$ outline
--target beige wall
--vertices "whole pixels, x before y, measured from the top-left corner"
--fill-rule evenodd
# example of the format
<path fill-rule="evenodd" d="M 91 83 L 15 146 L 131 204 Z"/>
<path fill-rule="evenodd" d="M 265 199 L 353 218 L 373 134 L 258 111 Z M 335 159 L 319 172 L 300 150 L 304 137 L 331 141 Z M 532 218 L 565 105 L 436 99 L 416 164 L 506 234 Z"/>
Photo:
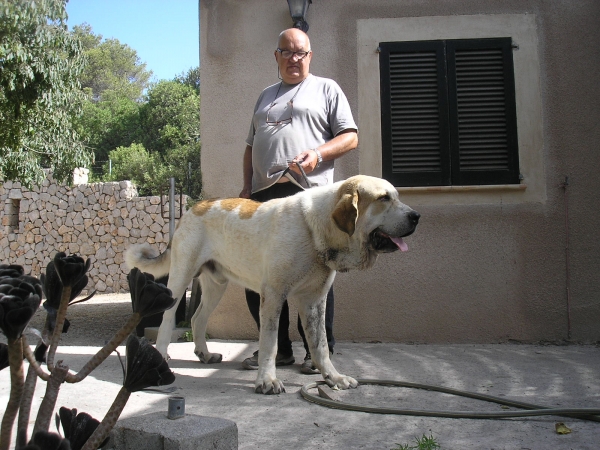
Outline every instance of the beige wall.
<path fill-rule="evenodd" d="M 483 189 L 400 190 L 404 200 L 422 214 L 421 226 L 409 240 L 409 253 L 383 255 L 371 272 L 338 274 L 336 281 L 336 337 L 340 340 L 369 340 L 415 342 L 559 341 L 567 339 L 568 307 L 570 302 L 572 340 L 590 342 L 600 341 L 600 183 L 598 173 L 600 132 L 598 72 L 600 66 L 599 1 L 463 1 L 459 2 L 383 0 L 314 1 L 307 16 L 314 55 L 310 71 L 336 80 L 346 92 L 361 131 L 359 149 L 336 162 L 336 180 L 360 173 L 379 175 L 378 58 L 370 53 L 376 39 L 403 40 L 430 38 L 475 37 L 501 32 L 514 36 L 519 48 L 515 53 L 520 152 L 525 187 L 515 190 L 501 186 Z M 291 25 L 286 0 L 201 0 L 200 5 L 201 25 L 202 165 L 204 185 L 207 197 L 237 196 L 241 188 L 242 156 L 254 102 L 263 88 L 278 81 L 273 53 L 279 31 Z M 231 287 L 211 320 L 208 333 L 223 338 L 253 338 L 257 336 L 240 288 Z M 560 185 L 568 175 L 567 197 Z M 566 222 L 569 227 L 569 248 L 566 252 Z"/>

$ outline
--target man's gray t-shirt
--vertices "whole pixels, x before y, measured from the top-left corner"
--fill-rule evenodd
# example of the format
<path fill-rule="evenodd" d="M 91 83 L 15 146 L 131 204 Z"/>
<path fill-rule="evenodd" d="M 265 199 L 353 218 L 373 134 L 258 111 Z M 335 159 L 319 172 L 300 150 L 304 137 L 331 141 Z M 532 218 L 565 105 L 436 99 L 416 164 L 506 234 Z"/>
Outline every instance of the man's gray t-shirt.
<path fill-rule="evenodd" d="M 283 82 L 270 86 L 263 91 L 256 104 L 252 121 L 246 143 L 252 147 L 252 162 L 253 166 L 252 193 L 268 188 L 279 180 L 293 158 L 303 151 L 315 148 L 331 140 L 341 132 L 350 129 L 357 130 L 347 98 L 337 83 L 329 79 L 309 75 L 304 81 L 295 85 L 290 85 Z M 333 182 L 333 174 L 334 160 L 322 162 L 314 171 L 307 175 L 313 186 L 325 185 Z M 289 172 L 301 186 L 307 187 L 305 180 L 296 174 Z M 279 125 L 267 124 L 267 114 L 269 122 L 285 121 Z"/>

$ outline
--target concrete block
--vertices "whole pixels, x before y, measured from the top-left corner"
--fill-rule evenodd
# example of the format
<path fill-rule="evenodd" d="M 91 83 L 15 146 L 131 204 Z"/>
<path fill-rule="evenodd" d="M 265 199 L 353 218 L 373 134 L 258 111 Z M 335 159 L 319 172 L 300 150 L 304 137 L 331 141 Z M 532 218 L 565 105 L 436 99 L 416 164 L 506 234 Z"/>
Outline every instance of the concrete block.
<path fill-rule="evenodd" d="M 156 342 L 159 327 L 145 327 L 144 330 L 144 336 L 148 341 Z M 175 328 L 172 332 L 171 342 L 176 342 L 183 337 L 184 333 L 191 330 L 191 328 Z"/>
<path fill-rule="evenodd" d="M 105 448 L 119 450 L 238 450 L 238 432 L 236 423 L 226 419 L 188 414 L 181 418 L 173 420 L 167 418 L 166 412 L 156 412 L 144 415 L 132 417 L 118 421 L 111 433 L 111 439 Z"/>

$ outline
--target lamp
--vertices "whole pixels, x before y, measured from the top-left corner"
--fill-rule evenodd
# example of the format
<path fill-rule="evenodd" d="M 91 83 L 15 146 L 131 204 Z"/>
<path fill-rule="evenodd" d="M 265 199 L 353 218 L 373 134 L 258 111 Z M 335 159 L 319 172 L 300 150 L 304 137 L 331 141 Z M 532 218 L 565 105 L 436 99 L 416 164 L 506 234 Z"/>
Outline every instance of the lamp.
<path fill-rule="evenodd" d="M 306 20 L 306 16 L 309 6 L 312 2 L 312 0 L 287 0 L 291 17 L 294 23 L 293 27 L 298 28 L 307 33 L 309 26 Z"/>

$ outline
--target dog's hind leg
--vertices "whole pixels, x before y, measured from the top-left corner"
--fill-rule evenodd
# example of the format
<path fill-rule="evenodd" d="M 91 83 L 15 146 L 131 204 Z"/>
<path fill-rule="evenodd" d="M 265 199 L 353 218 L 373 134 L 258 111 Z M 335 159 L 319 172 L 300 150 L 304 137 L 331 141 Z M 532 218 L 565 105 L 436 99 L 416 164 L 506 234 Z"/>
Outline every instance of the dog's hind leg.
<path fill-rule="evenodd" d="M 201 302 L 192 318 L 192 329 L 195 346 L 195 353 L 201 362 L 206 363 L 218 363 L 222 361 L 222 355 L 218 353 L 209 353 L 206 341 L 206 330 L 209 317 L 218 304 L 224 293 L 228 283 L 226 279 L 222 279 L 216 280 L 210 273 L 202 272 L 200 276 L 200 283 L 202 291 Z"/>
<path fill-rule="evenodd" d="M 334 367 L 330 359 L 325 328 L 325 319 L 326 297 L 322 295 L 322 298 L 316 302 L 306 297 L 297 298 L 298 302 L 298 311 L 309 347 L 313 364 L 319 369 L 326 383 L 331 387 L 335 389 L 341 389 L 356 388 L 359 384 L 354 378 L 341 374 Z"/>

